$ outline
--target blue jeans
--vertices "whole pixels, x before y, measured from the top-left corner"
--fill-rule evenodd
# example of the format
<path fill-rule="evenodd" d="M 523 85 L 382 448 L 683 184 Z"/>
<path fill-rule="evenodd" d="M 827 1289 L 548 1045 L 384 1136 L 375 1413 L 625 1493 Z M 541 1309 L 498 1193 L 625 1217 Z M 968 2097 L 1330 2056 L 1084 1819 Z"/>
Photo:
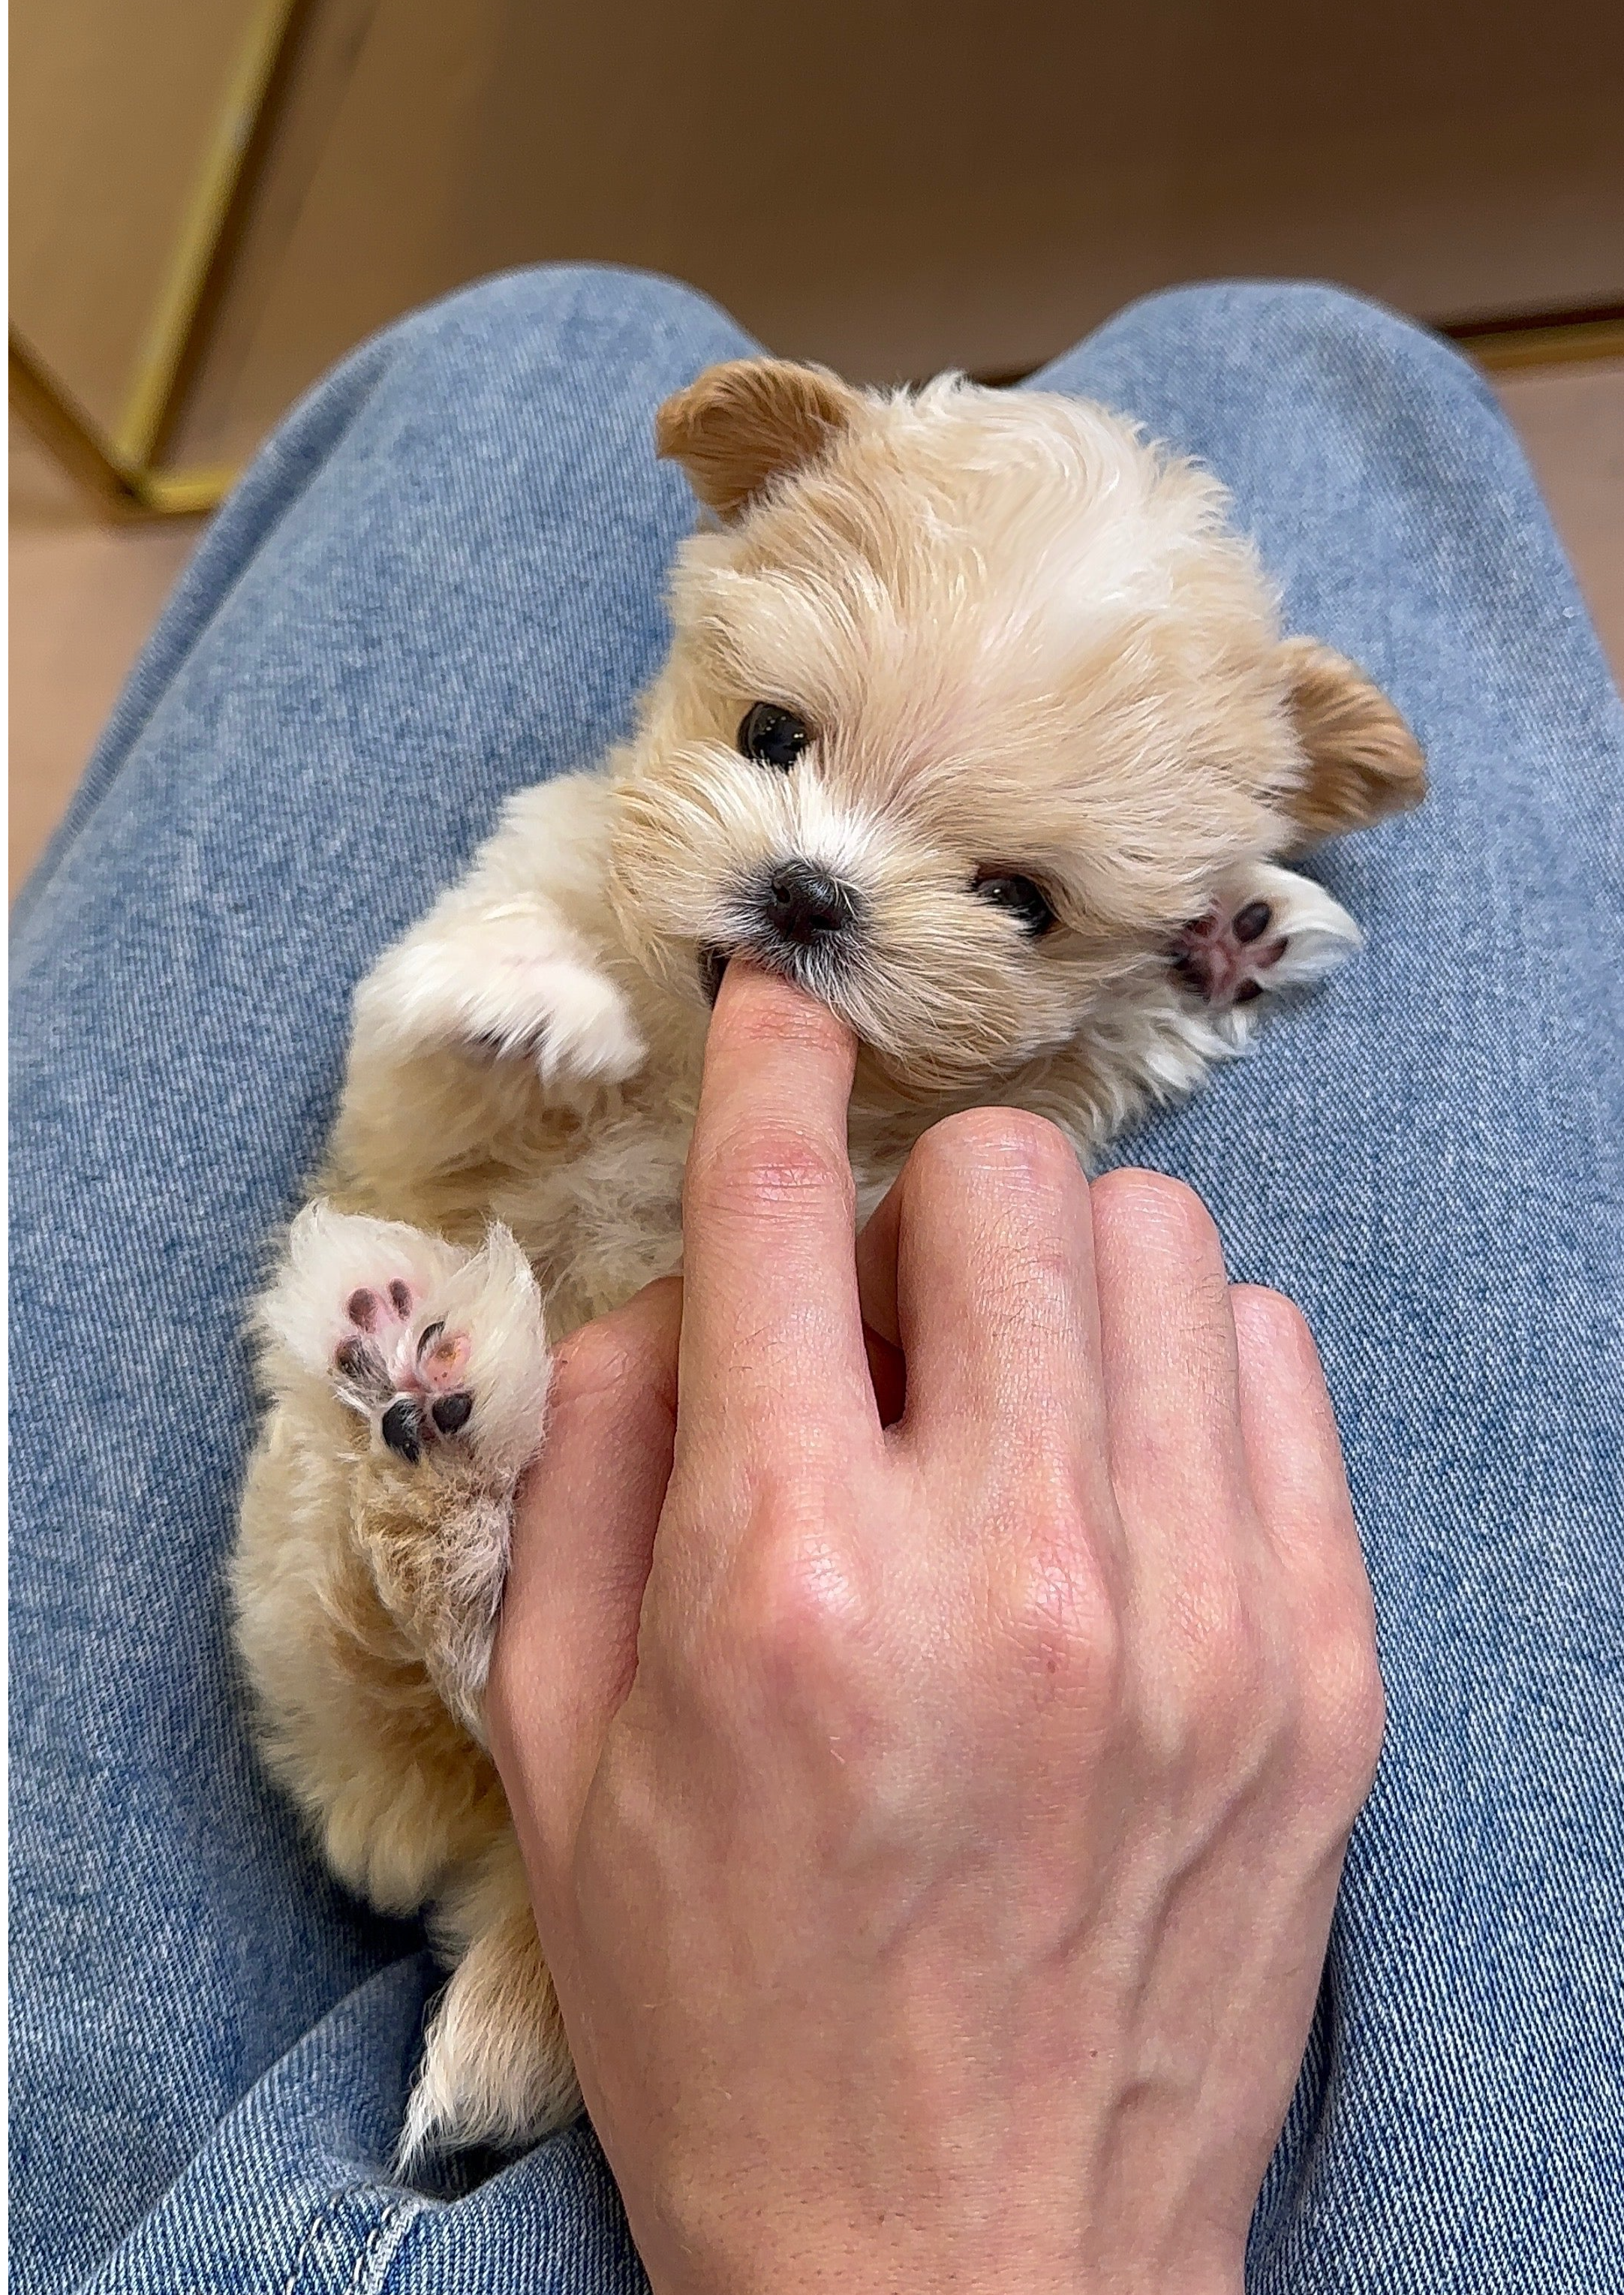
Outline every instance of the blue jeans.
<path fill-rule="evenodd" d="M 410 319 L 357 352 L 290 417 L 217 519 L 122 699 L 73 811 L 18 909 L 13 980 L 13 2260 L 20 2295 L 37 2290 L 627 2291 L 641 2284 L 608 2177 L 585 2128 L 414 2193 L 388 2169 L 434 1968 L 415 1931 L 371 1917 L 326 1878 L 249 1749 L 229 1646 L 221 1567 L 254 1413 L 240 1335 L 244 1304 L 332 1113 L 353 983 L 457 869 L 511 788 L 596 757 L 662 654 L 661 575 L 692 513 L 682 480 L 649 453 L 653 406 L 707 363 L 751 347 L 725 315 L 684 288 L 626 274 L 564 268 L 497 280 Z M 1383 1771 L 1350 1855 L 1313 2041 L 1253 2226 L 1254 2291 L 1591 2291 L 1624 2286 L 1624 1521 L 1620 1229 L 1624 720 L 1526 467 L 1485 389 L 1449 350 L 1383 312 L 1321 288 L 1227 285 L 1162 296 L 1122 315 L 1043 379 L 1110 401 L 1216 465 L 1284 589 L 1289 619 L 1363 661 L 1403 706 L 1430 753 L 1436 792 L 1424 812 L 1326 852 L 1317 866 L 1371 934 L 1367 952 L 1235 1066 L 1120 1149 L 1187 1177 L 1215 1208 L 1236 1277 L 1275 1284 L 1302 1303 L 1324 1349 L 1375 1588 L 1391 1719 Z"/>

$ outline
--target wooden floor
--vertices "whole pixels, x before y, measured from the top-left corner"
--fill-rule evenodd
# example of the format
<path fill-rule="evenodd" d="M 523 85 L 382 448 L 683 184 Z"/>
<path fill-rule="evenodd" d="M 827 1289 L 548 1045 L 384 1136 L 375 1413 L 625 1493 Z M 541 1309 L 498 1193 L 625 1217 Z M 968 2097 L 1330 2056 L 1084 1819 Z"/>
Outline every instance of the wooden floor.
<path fill-rule="evenodd" d="M 15 894 L 68 802 L 118 690 L 197 541 L 198 522 L 109 526 L 13 421 L 11 471 L 11 606 L 10 889 Z M 1496 386 L 1523 441 L 1585 591 L 1616 676 L 1624 682 L 1624 359 L 1515 371 L 1496 378 Z"/>

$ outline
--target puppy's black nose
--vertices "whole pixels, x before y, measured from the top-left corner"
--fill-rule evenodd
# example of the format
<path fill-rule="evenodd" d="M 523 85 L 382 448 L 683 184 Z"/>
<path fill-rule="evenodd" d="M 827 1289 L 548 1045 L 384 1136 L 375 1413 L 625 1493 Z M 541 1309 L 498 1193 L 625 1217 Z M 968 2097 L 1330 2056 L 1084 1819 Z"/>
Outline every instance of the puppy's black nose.
<path fill-rule="evenodd" d="M 849 886 L 808 861 L 796 857 L 778 863 L 768 878 L 762 897 L 765 920 L 779 936 L 798 945 L 807 945 L 820 938 L 840 931 L 851 924 L 856 912 L 856 898 Z"/>

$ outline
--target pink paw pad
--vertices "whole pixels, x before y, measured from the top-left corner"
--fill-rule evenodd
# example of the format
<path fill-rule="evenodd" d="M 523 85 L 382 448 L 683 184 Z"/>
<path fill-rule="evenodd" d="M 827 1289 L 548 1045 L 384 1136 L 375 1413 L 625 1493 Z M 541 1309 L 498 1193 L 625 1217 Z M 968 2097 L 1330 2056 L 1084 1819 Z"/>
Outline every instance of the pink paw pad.
<path fill-rule="evenodd" d="M 1253 1000 L 1264 992 L 1263 975 L 1282 959 L 1289 944 L 1287 935 L 1273 932 L 1274 912 L 1268 902 L 1259 898 L 1232 911 L 1219 908 L 1184 928 L 1171 960 L 1174 972 L 1208 1003 L 1221 1010 Z"/>
<path fill-rule="evenodd" d="M 443 1323 L 434 1323 L 424 1331 L 417 1347 L 416 1375 L 426 1390 L 437 1392 L 454 1387 L 469 1357 L 469 1343 L 465 1335 L 446 1334 Z"/>
<path fill-rule="evenodd" d="M 352 1292 L 345 1305 L 347 1319 L 361 1333 L 370 1334 L 388 1321 L 404 1322 L 411 1314 L 413 1296 L 406 1282 L 396 1278 L 380 1291 L 362 1287 Z"/>

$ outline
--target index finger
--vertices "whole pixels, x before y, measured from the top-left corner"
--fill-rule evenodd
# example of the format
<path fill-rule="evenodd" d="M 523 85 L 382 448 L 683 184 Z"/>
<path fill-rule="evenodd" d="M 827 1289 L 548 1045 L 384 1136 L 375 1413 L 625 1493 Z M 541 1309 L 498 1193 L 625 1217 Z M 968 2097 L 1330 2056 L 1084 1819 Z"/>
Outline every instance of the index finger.
<path fill-rule="evenodd" d="M 854 1191 L 846 1144 L 846 1114 L 856 1058 L 853 1034 L 827 1008 L 801 991 L 733 960 L 725 976 L 712 1020 L 684 1189 L 684 1303 L 680 1371 L 679 1459 L 690 1443 L 703 1442 L 745 1470 L 770 1446 L 781 1458 L 806 1458 L 809 1446 L 832 1435 L 848 1447 L 853 1428 L 877 1423 L 868 1375 L 856 1284 Z"/>

